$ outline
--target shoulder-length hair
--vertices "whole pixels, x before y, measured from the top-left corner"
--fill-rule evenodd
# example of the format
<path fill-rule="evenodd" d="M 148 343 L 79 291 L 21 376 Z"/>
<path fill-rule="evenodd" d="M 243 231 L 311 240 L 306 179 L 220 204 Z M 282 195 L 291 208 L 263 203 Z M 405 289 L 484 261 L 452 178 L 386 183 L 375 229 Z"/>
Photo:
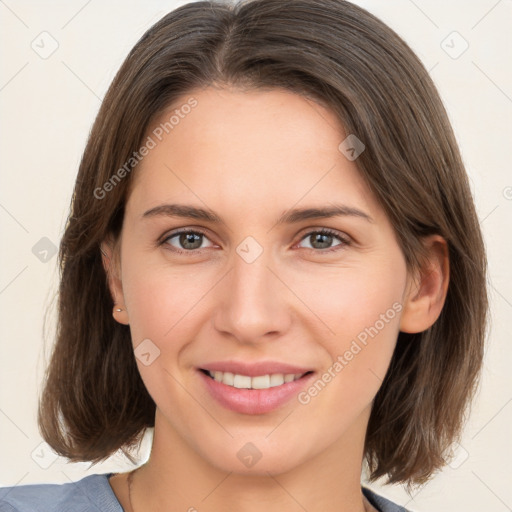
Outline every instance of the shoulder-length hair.
<path fill-rule="evenodd" d="M 56 452 L 74 461 L 101 462 L 119 449 L 133 462 L 129 451 L 140 442 L 146 429 L 154 426 L 155 406 L 138 373 L 128 327 L 115 322 L 111 314 L 113 305 L 100 252 L 101 241 L 120 234 L 127 192 L 138 162 L 133 156 L 141 146 L 152 119 L 194 88 L 218 84 L 247 88 L 282 88 L 314 99 L 334 111 L 349 134 L 356 134 L 366 147 L 355 163 L 393 225 L 409 270 L 420 268 L 424 256 L 422 238 L 436 233 L 448 240 L 450 279 L 446 300 L 440 316 L 430 328 L 417 334 L 399 333 L 396 348 L 383 383 L 374 401 L 364 447 L 371 480 L 387 475 L 388 482 L 423 483 L 445 463 L 451 445 L 460 435 L 466 412 L 477 387 L 482 361 L 487 318 L 486 257 L 481 233 L 467 177 L 447 115 L 430 76 L 412 50 L 394 31 L 363 9 L 343 0 L 253 0 L 232 4 L 202 1 L 186 4 L 166 15 L 146 32 L 127 56 L 102 102 L 81 160 L 68 220 L 59 251 L 60 281 L 56 339 L 39 404 L 38 419 L 41 435 Z"/>

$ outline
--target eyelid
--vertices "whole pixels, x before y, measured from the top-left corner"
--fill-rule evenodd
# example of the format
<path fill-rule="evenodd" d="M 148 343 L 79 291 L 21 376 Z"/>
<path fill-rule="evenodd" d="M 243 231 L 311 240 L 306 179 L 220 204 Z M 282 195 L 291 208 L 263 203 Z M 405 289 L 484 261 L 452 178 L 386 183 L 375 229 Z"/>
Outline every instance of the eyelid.
<path fill-rule="evenodd" d="M 305 228 L 305 230 L 300 236 L 301 241 L 305 237 L 312 234 L 322 232 L 327 233 L 340 238 L 340 239 L 349 241 L 353 239 L 347 234 L 334 228 L 332 228 L 325 226 L 314 226 L 312 227 Z"/>
<path fill-rule="evenodd" d="M 176 235 L 183 233 L 189 233 L 189 232 L 202 234 L 207 238 L 207 231 L 201 228 L 190 226 L 191 227 L 177 228 L 170 231 L 166 231 L 158 240 L 162 243 Z"/>

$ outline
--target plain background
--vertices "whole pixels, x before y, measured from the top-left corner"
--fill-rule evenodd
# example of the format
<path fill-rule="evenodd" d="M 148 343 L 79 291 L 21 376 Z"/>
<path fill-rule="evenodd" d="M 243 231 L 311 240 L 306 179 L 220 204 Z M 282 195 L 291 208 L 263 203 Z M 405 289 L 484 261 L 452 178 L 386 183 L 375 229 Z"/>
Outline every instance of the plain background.
<path fill-rule="evenodd" d="M 0 4 L 2 57 L 0 81 L 1 136 L 0 219 L 2 242 L 0 273 L 1 356 L 0 361 L 0 485 L 75 481 L 88 474 L 130 470 L 130 464 L 119 455 L 91 468 L 89 463 L 66 463 L 66 459 L 55 456 L 39 435 L 36 419 L 38 393 L 52 339 L 53 313 L 48 314 L 44 336 L 45 311 L 55 295 L 58 277 L 54 252 L 63 231 L 74 181 L 85 142 L 103 96 L 121 62 L 142 34 L 165 14 L 186 1 L 67 0 L 40 2 L 1 0 Z M 487 245 L 489 261 L 489 286 L 492 314 L 481 388 L 453 462 L 424 487 L 408 495 L 401 486 L 371 485 L 376 491 L 417 512 L 452 512 L 456 510 L 496 512 L 512 510 L 511 436 L 512 404 L 511 356 L 512 314 L 511 228 L 512 210 L 511 136 L 512 94 L 512 0 L 449 1 L 443 0 L 360 0 L 356 1 L 394 28 L 419 55 L 438 87 L 450 115 L 471 180 L 477 209 Z M 145 460 L 150 441 L 148 436 L 141 452 L 141 461 Z"/>

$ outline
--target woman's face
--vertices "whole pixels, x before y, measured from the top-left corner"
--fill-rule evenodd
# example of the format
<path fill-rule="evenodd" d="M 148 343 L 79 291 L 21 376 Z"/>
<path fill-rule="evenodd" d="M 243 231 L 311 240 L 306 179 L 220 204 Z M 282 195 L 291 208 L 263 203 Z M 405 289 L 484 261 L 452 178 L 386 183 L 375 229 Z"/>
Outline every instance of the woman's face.
<path fill-rule="evenodd" d="M 282 472 L 309 461 L 333 447 L 348 454 L 362 444 L 372 401 L 387 371 L 400 327 L 401 310 L 408 283 L 405 261 L 387 217 L 363 181 L 356 166 L 358 146 L 351 139 L 339 148 L 346 136 L 334 113 L 296 94 L 281 90 L 243 92 L 212 87 L 187 94 L 156 121 L 146 135 L 147 153 L 137 165 L 127 205 L 120 243 L 121 298 L 126 308 L 140 374 L 157 407 L 156 437 L 178 440 L 217 468 L 240 473 Z M 340 207 L 338 215 L 315 215 L 313 210 Z M 177 205 L 191 212 L 189 216 L 178 215 Z M 208 211 L 210 219 L 193 211 Z M 210 369 L 218 381 L 204 374 Z"/>

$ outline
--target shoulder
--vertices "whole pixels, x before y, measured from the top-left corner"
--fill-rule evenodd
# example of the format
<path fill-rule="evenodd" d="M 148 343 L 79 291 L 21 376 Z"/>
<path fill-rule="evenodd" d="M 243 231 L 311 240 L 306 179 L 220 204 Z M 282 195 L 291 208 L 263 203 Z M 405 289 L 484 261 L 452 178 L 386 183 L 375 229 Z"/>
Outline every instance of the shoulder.
<path fill-rule="evenodd" d="M 363 486 L 362 489 L 363 493 L 370 503 L 375 507 L 381 512 L 410 512 L 403 507 L 398 505 L 383 497 L 377 494 L 373 491 L 368 488 Z"/>
<path fill-rule="evenodd" d="M 61 484 L 38 484 L 20 485 L 9 487 L 0 487 L 0 512 L 96 512 L 100 510 L 104 512 L 124 512 L 113 491 L 108 480 L 109 474 L 96 474 L 87 476 L 78 481 Z"/>

